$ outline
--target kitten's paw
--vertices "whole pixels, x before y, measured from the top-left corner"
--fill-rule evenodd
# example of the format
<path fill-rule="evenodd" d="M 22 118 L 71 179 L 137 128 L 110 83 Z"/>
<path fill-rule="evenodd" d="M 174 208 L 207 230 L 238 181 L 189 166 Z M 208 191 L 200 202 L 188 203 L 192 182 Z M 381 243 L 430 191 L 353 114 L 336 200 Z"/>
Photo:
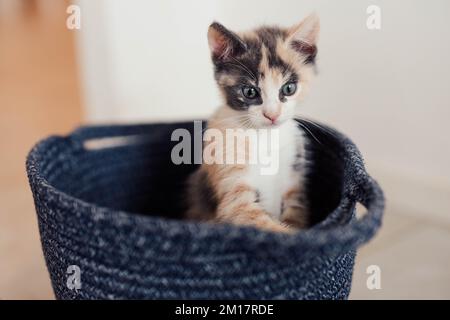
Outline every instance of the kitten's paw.
<path fill-rule="evenodd" d="M 276 232 L 292 234 L 296 232 L 296 229 L 289 225 L 283 222 L 279 222 L 273 221 L 274 222 L 264 226 L 262 226 L 260 227 L 269 231 Z"/>
<path fill-rule="evenodd" d="M 291 207 L 287 207 L 283 212 L 281 216 L 281 222 L 293 228 L 303 229 L 308 227 L 308 221 L 306 213 L 302 208 Z"/>

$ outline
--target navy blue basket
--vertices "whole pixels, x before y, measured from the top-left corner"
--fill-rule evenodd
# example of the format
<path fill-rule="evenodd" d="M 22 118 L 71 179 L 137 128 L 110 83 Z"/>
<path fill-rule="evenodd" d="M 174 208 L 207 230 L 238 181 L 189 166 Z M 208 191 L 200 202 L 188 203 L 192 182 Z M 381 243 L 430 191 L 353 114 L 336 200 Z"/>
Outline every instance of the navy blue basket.
<path fill-rule="evenodd" d="M 53 136 L 39 143 L 30 153 L 27 160 L 27 170 L 37 212 L 43 250 L 56 297 L 60 299 L 322 299 L 346 299 L 350 291 L 356 249 L 371 238 L 380 226 L 384 204 L 382 192 L 375 181 L 366 173 L 360 153 L 350 140 L 333 129 L 302 121 L 302 125 L 307 127 L 307 155 L 310 165 L 307 181 L 308 196 L 314 219 L 314 227 L 293 235 L 272 233 L 254 228 L 193 222 L 179 219 L 184 209 L 182 195 L 185 179 L 195 169 L 196 165 L 173 165 L 170 156 L 172 147 L 177 144 L 170 139 L 173 129 L 184 128 L 193 131 L 193 123 L 82 127 L 67 137 Z M 81 288 L 77 291 L 70 284 L 70 275 L 66 272 L 71 264 L 80 267 Z M 355 206 L 358 201 L 367 208 L 367 213 L 358 220 L 355 216 Z"/>

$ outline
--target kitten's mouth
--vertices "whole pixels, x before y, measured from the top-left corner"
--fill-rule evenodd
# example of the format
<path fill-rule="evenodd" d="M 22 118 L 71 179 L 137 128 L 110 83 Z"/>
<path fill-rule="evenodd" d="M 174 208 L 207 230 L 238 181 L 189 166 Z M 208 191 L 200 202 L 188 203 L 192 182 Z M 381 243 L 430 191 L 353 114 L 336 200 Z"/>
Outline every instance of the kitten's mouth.
<path fill-rule="evenodd" d="M 282 119 L 279 118 L 265 122 L 265 126 L 268 127 L 276 127 L 284 123 L 285 121 L 285 119 Z"/>
<path fill-rule="evenodd" d="M 277 121 L 279 120 L 272 122 L 268 123 L 270 122 L 266 122 L 261 126 L 264 128 L 275 128 L 282 124 L 284 122 L 282 121 Z"/>
<path fill-rule="evenodd" d="M 268 119 L 264 118 L 265 119 L 260 119 L 251 121 L 250 127 L 254 128 L 255 129 L 267 129 L 276 128 L 283 124 L 286 121 L 283 119 L 276 119 L 273 121 L 268 121 Z"/>

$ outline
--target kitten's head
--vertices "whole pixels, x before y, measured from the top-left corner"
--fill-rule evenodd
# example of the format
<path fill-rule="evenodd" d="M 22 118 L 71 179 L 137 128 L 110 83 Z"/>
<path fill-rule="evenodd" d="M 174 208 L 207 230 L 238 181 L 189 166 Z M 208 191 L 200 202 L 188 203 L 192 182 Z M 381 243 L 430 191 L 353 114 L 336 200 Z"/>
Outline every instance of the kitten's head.
<path fill-rule="evenodd" d="M 262 27 L 253 31 L 239 34 L 230 31 L 220 24 L 215 22 L 208 29 L 208 39 L 215 68 L 215 77 L 219 87 L 228 106 L 237 112 L 246 113 L 236 118 L 245 119 L 245 123 L 252 127 L 263 127 L 281 124 L 295 115 L 295 107 L 302 99 L 307 91 L 313 72 L 317 50 L 316 45 L 319 29 L 319 18 L 314 14 L 309 16 L 300 23 L 290 28 Z"/>

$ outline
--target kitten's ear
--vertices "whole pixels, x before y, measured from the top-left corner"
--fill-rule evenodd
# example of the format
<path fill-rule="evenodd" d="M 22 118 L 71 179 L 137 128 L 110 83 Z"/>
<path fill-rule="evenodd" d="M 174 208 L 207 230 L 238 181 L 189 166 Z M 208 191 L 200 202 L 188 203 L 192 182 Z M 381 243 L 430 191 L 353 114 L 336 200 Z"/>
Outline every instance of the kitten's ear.
<path fill-rule="evenodd" d="M 292 48 L 301 54 L 306 56 L 305 63 L 314 63 L 314 60 L 317 53 L 317 42 L 320 29 L 320 25 L 319 18 L 316 13 L 312 13 L 302 21 L 298 24 L 292 27 L 288 31 L 288 40 Z"/>
<path fill-rule="evenodd" d="M 214 61 L 219 60 L 226 60 L 232 56 L 236 56 L 244 52 L 246 48 L 245 44 L 239 36 L 225 28 L 224 26 L 214 21 L 210 26 L 208 30 L 208 41 L 209 45 L 212 55 Z"/>

